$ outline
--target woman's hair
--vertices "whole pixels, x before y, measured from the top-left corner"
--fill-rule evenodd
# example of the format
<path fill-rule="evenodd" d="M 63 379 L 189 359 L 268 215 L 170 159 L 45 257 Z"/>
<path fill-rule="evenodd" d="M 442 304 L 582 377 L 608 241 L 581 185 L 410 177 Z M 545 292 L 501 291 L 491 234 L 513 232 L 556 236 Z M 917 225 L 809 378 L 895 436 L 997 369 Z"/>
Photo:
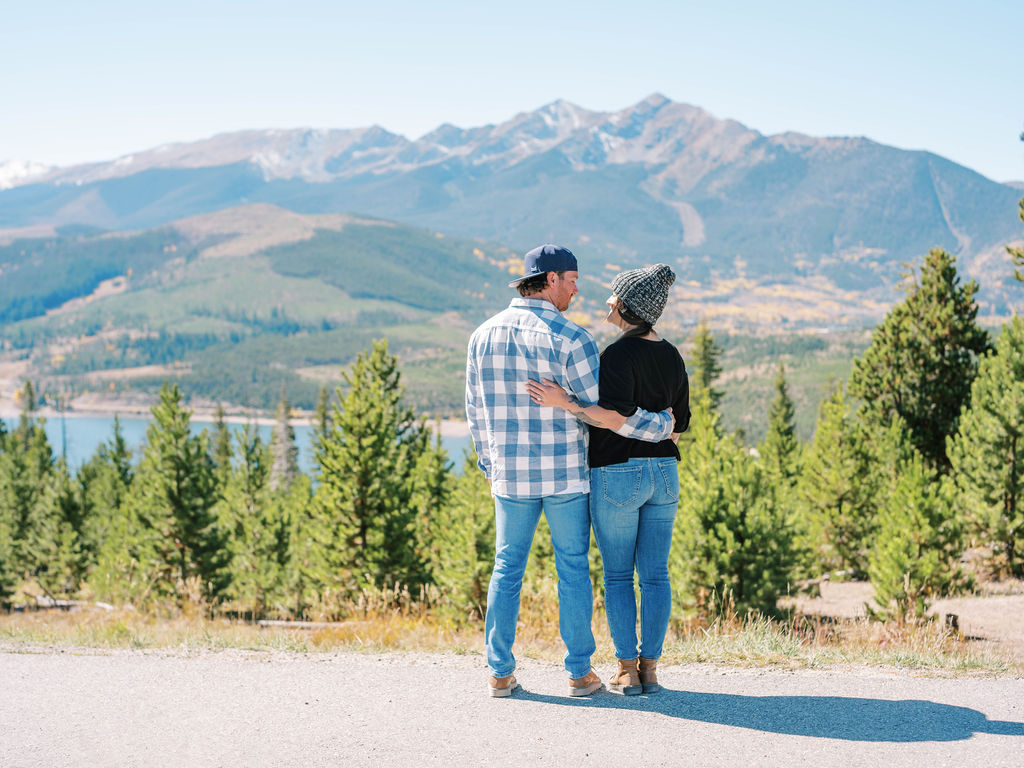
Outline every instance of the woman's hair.
<path fill-rule="evenodd" d="M 621 334 L 620 338 L 624 338 L 636 336 L 644 336 L 651 332 L 653 328 L 652 324 L 636 316 L 619 297 L 616 306 L 619 314 L 622 319 L 633 327 L 626 330 Z"/>

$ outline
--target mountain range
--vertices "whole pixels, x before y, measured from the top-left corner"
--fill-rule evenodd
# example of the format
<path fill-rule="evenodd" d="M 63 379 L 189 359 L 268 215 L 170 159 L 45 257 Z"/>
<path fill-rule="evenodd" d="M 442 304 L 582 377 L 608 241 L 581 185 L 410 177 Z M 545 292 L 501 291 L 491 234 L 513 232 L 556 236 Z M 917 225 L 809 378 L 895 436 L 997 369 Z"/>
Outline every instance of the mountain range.
<path fill-rule="evenodd" d="M 867 343 L 866 333 L 900 297 L 899 276 L 935 245 L 956 254 L 961 275 L 980 279 L 982 315 L 1001 315 L 1020 302 L 1004 244 L 1024 240 L 1017 215 L 1018 185 L 1000 184 L 932 153 L 896 149 L 862 138 L 816 138 L 794 133 L 769 136 L 656 94 L 623 111 L 595 113 L 561 100 L 499 124 L 465 129 L 446 124 L 414 141 L 381 129 L 245 131 L 160 147 L 107 162 L 56 169 L 30 163 L 0 163 L 0 407 L 28 377 L 48 391 L 70 392 L 81 409 L 93 398 L 148 402 L 164 380 L 173 377 L 196 400 L 272 409 L 284 386 L 294 404 L 311 408 L 320 386 L 340 383 L 340 370 L 375 338 L 387 337 L 402 363 L 412 403 L 435 413 L 460 413 L 465 344 L 472 326 L 508 302 L 507 280 L 520 269 L 522 252 L 543 241 L 573 247 L 581 263 L 580 289 L 570 315 L 600 335 L 608 286 L 615 272 L 645 263 L 668 262 L 680 275 L 658 328 L 681 344 L 701 317 L 716 331 L 746 332 L 725 340 L 730 379 L 733 421 L 754 435 L 771 395 L 770 379 L 779 358 L 792 365 L 794 392 L 811 416 L 825 380 L 848 373 L 850 357 Z M 794 333 L 843 328 L 846 335 Z"/>
<path fill-rule="evenodd" d="M 929 152 L 900 150 L 862 138 L 818 138 L 795 133 L 766 136 L 733 120 L 719 120 L 700 108 L 653 95 L 622 111 L 597 113 L 561 100 L 498 124 L 465 129 L 445 124 L 413 141 L 375 126 L 348 130 L 276 130 L 227 133 L 199 142 L 166 145 L 104 163 L 53 169 L 27 163 L 0 167 L 0 237 L 53 233 L 72 224 L 114 230 L 152 227 L 186 217 L 251 203 L 269 203 L 303 214 L 346 213 L 383 218 L 463 237 L 480 237 L 521 251 L 546 240 L 568 244 L 596 264 L 631 265 L 661 261 L 674 265 L 686 279 L 704 285 L 735 278 L 834 285 L 843 290 L 874 291 L 884 301 L 906 262 L 917 260 L 931 247 L 942 246 L 959 257 L 962 271 L 989 284 L 992 304 L 1006 303 L 998 288 L 1008 277 L 1002 246 L 1023 236 L 1015 210 L 1021 192 Z"/>

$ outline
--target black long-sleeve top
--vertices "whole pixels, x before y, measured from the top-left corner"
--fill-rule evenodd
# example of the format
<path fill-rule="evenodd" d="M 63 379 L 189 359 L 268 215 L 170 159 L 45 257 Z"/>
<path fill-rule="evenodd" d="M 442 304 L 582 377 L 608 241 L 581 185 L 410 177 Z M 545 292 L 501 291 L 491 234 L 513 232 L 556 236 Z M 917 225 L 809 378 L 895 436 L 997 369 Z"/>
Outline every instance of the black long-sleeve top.
<path fill-rule="evenodd" d="M 690 417 L 688 379 L 683 361 L 675 346 L 666 340 L 651 341 L 636 336 L 617 339 L 601 353 L 599 380 L 599 405 L 629 417 L 640 407 L 653 413 L 672 406 L 675 422 L 674 432 L 683 432 L 688 428 Z M 609 430 L 590 427 L 589 466 L 597 467 L 626 462 L 629 458 L 650 457 L 680 457 L 676 443 L 669 438 L 655 444 L 620 436 Z"/>

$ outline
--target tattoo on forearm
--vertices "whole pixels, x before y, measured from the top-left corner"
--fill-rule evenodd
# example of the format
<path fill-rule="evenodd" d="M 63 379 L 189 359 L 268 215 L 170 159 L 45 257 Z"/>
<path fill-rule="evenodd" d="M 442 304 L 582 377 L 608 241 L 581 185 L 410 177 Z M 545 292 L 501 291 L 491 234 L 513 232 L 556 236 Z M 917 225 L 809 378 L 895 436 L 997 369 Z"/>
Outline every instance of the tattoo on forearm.
<path fill-rule="evenodd" d="M 588 415 L 585 411 L 585 406 L 574 397 L 570 396 L 570 406 L 569 410 L 575 415 L 577 419 L 588 425 L 603 428 L 604 424 Z"/>

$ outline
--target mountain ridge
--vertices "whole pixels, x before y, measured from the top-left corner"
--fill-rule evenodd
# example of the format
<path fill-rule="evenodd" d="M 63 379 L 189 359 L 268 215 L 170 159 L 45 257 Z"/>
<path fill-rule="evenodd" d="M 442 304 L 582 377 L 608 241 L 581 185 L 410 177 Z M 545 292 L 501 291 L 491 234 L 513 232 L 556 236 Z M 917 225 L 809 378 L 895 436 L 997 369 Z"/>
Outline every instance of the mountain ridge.
<path fill-rule="evenodd" d="M 310 181 L 324 181 L 333 173 L 317 163 L 296 165 L 286 161 L 296 153 L 333 160 L 346 152 L 380 156 L 384 150 L 393 150 L 397 167 L 413 159 L 425 165 L 467 155 L 464 146 L 489 133 L 494 139 L 511 135 L 521 141 L 532 138 L 534 151 L 546 151 L 567 140 L 580 130 L 592 132 L 604 128 L 607 136 L 628 134 L 634 116 L 653 116 L 667 106 L 672 115 L 691 125 L 717 124 L 734 135 L 745 134 L 751 139 L 762 138 L 790 149 L 823 144 L 867 143 L 888 146 L 863 136 L 814 136 L 791 129 L 777 134 L 763 134 L 731 118 L 719 119 L 700 107 L 672 100 L 657 92 L 624 109 L 607 112 L 592 111 L 561 98 L 529 112 L 521 112 L 500 123 L 462 128 L 446 122 L 413 140 L 377 125 L 353 128 L 315 128 L 309 127 L 258 129 L 222 132 L 194 141 L 171 142 L 103 161 L 53 167 L 21 158 L 0 163 L 0 190 L 33 183 L 82 184 L 104 179 L 117 178 L 155 168 L 204 168 L 249 161 L 263 169 L 270 178 L 304 178 Z M 668 157 L 638 158 L 633 153 L 612 154 L 618 163 L 640 160 L 654 164 L 667 161 Z M 417 149 L 419 154 L 410 158 L 408 150 Z M 899 150 L 932 154 L 925 150 Z M 345 173 L 360 172 L 358 167 Z"/>
<path fill-rule="evenodd" d="M 767 136 L 740 123 L 655 93 L 624 109 L 599 113 L 561 99 L 497 124 L 465 128 L 444 124 L 413 141 L 376 126 L 353 129 L 280 129 L 224 133 L 199 142 L 170 144 L 103 163 L 72 167 L 0 191 L 0 240 L 81 225 L 111 229 L 146 229 L 191 216 L 253 203 L 269 203 L 304 215 L 353 214 L 391 220 L 467 238 L 479 237 L 520 250 L 548 241 L 582 243 L 599 258 L 614 262 L 666 262 L 688 279 L 704 282 L 735 277 L 737 262 L 757 281 L 825 276 L 844 289 L 884 289 L 898 277 L 903 264 L 938 246 L 957 254 L 964 272 L 999 287 L 1009 275 L 990 255 L 1005 243 L 1022 239 L 1016 212 L 1020 192 L 930 152 L 896 149 L 863 137 L 815 137 L 793 131 Z"/>

